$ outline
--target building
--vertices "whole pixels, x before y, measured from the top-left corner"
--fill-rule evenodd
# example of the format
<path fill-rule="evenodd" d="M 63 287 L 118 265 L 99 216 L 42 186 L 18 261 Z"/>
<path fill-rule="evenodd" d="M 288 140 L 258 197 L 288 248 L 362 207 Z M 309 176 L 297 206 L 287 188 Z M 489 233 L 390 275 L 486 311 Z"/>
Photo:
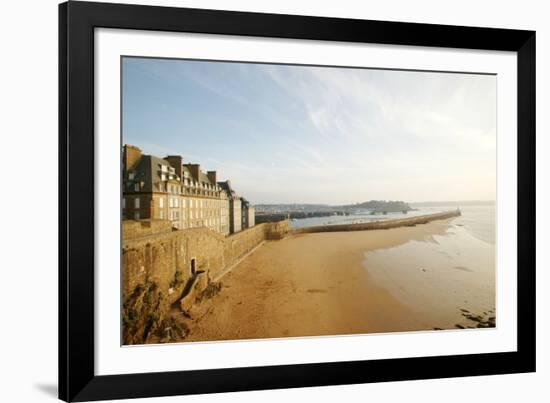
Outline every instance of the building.
<path fill-rule="evenodd" d="M 181 156 L 173 155 L 163 158 L 142 154 L 140 148 L 126 144 L 123 148 L 122 199 L 122 213 L 124 219 L 156 219 L 169 220 L 176 229 L 205 227 L 225 235 L 240 231 L 242 227 L 241 210 L 241 201 L 232 188 L 229 181 L 217 182 L 217 171 L 203 172 L 199 164 L 185 164 Z"/>
<path fill-rule="evenodd" d="M 242 230 L 242 218 L 241 203 L 241 199 L 232 187 L 230 180 L 223 182 L 217 182 L 221 187 L 225 193 L 228 201 L 229 217 L 229 229 L 230 233 L 238 232 Z"/>
<path fill-rule="evenodd" d="M 242 228 L 244 229 L 252 227 L 255 225 L 255 210 L 253 206 L 244 198 L 241 198 Z"/>

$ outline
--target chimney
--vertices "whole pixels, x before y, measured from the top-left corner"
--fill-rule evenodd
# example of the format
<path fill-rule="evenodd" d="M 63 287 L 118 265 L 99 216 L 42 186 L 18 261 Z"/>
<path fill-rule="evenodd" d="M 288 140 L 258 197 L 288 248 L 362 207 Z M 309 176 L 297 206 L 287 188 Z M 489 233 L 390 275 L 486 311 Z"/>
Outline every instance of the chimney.
<path fill-rule="evenodd" d="M 165 158 L 169 163 L 175 170 L 176 174 L 180 179 L 180 181 L 183 181 L 183 168 L 182 166 L 183 162 L 183 158 L 180 156 L 176 155 L 166 156 Z"/>
<path fill-rule="evenodd" d="M 216 171 L 208 171 L 207 174 L 208 178 L 213 185 L 216 186 L 217 184 L 217 175 Z"/>
<path fill-rule="evenodd" d="M 131 145 L 126 144 L 123 148 L 123 168 L 124 172 L 131 170 L 136 166 L 138 162 L 141 157 L 141 151 L 138 147 Z"/>
<path fill-rule="evenodd" d="M 191 175 L 195 181 L 199 181 L 200 177 L 200 164 L 185 164 L 185 165 L 188 169 L 189 170 Z"/>

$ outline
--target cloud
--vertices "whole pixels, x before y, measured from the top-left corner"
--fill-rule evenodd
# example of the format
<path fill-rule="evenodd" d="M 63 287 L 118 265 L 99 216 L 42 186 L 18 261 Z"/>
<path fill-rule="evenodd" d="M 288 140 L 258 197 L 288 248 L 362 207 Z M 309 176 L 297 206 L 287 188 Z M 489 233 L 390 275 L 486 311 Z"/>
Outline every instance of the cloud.
<path fill-rule="evenodd" d="M 411 201 L 429 200 L 447 193 L 449 199 L 494 199 L 496 192 L 496 76 L 318 67 L 226 63 L 180 62 L 177 68 L 158 62 L 150 67 L 157 78 L 202 99 L 205 107 L 191 115 L 183 106 L 178 111 L 180 121 L 191 121 L 201 133 L 216 133 L 218 140 L 209 147 L 193 136 L 180 141 L 182 152 L 214 166 L 221 174 L 231 178 L 240 191 L 255 202 L 281 202 L 285 201 L 335 203 L 357 202 L 367 199 L 403 199 Z M 170 135 L 165 135 L 164 143 L 174 142 Z"/>

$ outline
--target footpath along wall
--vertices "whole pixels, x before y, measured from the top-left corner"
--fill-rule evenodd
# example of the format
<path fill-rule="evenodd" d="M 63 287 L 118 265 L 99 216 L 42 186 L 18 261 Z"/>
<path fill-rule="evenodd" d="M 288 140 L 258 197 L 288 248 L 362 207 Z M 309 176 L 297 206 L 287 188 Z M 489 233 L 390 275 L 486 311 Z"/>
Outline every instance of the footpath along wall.
<path fill-rule="evenodd" d="M 266 240 L 283 238 L 288 230 L 288 221 L 260 224 L 230 236 L 226 237 L 205 228 L 197 228 L 182 230 L 173 230 L 167 220 L 142 220 L 140 221 L 124 221 L 122 225 L 122 256 L 123 340 L 125 344 L 139 344 L 147 342 L 152 334 L 168 327 L 163 322 L 168 311 L 175 303 L 185 311 L 190 309 L 203 298 L 216 292 L 219 287 L 213 280 L 221 275 L 256 247 Z"/>

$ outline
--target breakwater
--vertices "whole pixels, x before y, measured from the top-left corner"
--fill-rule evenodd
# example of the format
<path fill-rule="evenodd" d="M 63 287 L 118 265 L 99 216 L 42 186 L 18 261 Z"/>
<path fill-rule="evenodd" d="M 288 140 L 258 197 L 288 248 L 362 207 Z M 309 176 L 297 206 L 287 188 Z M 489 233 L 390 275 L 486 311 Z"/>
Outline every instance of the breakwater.
<path fill-rule="evenodd" d="M 436 220 L 440 220 L 460 216 L 461 214 L 460 209 L 455 210 L 419 216 L 390 220 L 377 221 L 365 223 L 347 224 L 325 225 L 300 228 L 296 228 L 289 230 L 289 234 L 317 233 L 322 232 L 334 232 L 357 231 L 388 229 L 423 224 Z"/>

